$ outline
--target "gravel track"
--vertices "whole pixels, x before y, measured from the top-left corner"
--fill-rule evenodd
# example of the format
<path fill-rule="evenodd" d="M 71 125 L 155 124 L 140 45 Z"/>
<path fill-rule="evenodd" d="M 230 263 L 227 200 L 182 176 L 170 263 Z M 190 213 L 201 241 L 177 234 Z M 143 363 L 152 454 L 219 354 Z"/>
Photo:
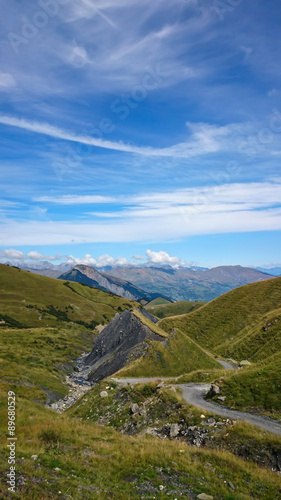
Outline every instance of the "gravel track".
<path fill-rule="evenodd" d="M 190 404 L 218 415 L 234 420 L 246 421 L 251 424 L 274 434 L 281 436 L 281 424 L 269 417 L 231 409 L 221 405 L 207 401 L 205 397 L 211 386 L 211 384 L 197 383 L 191 383 L 187 384 L 181 384 L 177 385 L 182 389 L 182 396 L 185 401 Z M 120 379 L 114 378 L 114 380 L 122 385 L 142 383 L 159 380 L 168 380 L 172 378 L 155 377 L 153 378 L 136 378 Z"/>

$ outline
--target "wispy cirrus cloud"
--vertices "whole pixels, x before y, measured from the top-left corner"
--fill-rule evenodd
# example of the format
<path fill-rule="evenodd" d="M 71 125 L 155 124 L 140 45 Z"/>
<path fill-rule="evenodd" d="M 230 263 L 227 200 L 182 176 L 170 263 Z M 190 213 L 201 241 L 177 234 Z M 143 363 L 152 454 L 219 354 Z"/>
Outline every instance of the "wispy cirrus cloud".
<path fill-rule="evenodd" d="M 15 88 L 16 86 L 16 82 L 14 78 L 11 74 L 5 73 L 0 73 L 0 92 L 3 91 L 8 91 L 12 88 Z"/>
<path fill-rule="evenodd" d="M 34 201 L 54 204 L 73 205 L 97 204 L 110 203 L 118 204 L 121 206 L 131 205 L 133 211 L 137 208 L 142 209 L 163 209 L 171 207 L 175 208 L 181 206 L 206 206 L 206 211 L 210 206 L 220 211 L 220 207 L 227 207 L 231 210 L 238 209 L 244 206 L 247 208 L 256 208 L 264 206 L 270 206 L 281 203 L 281 179 L 276 177 L 273 182 L 226 183 L 214 183 L 208 186 L 201 186 L 179 189 L 163 191 L 154 191 L 137 195 L 118 196 L 112 197 L 97 195 L 64 195 L 35 197 Z"/>
<path fill-rule="evenodd" d="M 111 220 L 101 224 L 97 222 L 86 222 L 49 221 L 40 223 L 35 221 L 19 223 L 10 221 L 0 225 L 0 243 L 2 247 L 8 244 L 15 246 L 24 245 L 49 245 L 51 241 L 53 245 L 101 243 L 152 242 L 167 242 L 171 240 L 184 238 L 189 236 L 219 234 L 223 234 L 264 231 L 281 231 L 281 208 L 273 208 L 271 209 L 249 210 L 239 210 L 232 212 L 216 212 L 212 213 L 198 212 L 190 214 L 184 212 L 163 217 L 148 217 L 139 218 L 136 223 L 136 219 L 123 220 L 115 222 Z"/>
<path fill-rule="evenodd" d="M 115 198 L 111 197 L 95 195 L 64 195 L 60 197 L 52 196 L 48 196 L 34 197 L 34 201 L 50 203 L 61 205 L 71 205 L 92 204 L 96 204 L 109 203 L 115 201 Z"/>
<path fill-rule="evenodd" d="M 77 243 L 166 241 L 175 238 L 182 238 L 194 235 L 202 235 L 260 231 L 275 231 L 281 229 L 281 181 L 273 183 L 228 184 L 216 186 L 177 190 L 164 193 L 158 192 L 136 196 L 118 197 L 114 199 L 115 211 L 87 214 L 82 211 L 76 213 L 74 220 L 17 222 L 11 221 L 0 225 L 0 244 L 23 245 L 47 244 L 51 241 L 55 244 Z M 69 198 L 68 203 L 77 202 L 83 207 L 84 201 L 89 202 L 89 197 Z M 54 203 L 54 197 L 50 203 Z M 63 202 L 67 201 L 62 197 Z"/>
<path fill-rule="evenodd" d="M 237 150 L 242 137 L 248 129 L 248 125 L 238 124 L 232 124 L 224 126 L 218 126 L 201 123 L 186 123 L 189 130 L 189 136 L 186 142 L 182 142 L 166 148 L 157 148 L 146 146 L 139 146 L 106 140 L 84 135 L 77 134 L 46 123 L 28 120 L 24 118 L 19 118 L 1 114 L 0 117 L 0 123 L 13 127 L 19 128 L 31 132 L 67 141 L 90 145 L 99 148 L 146 156 L 187 158 L 214 153 L 218 153 L 227 149 Z"/>

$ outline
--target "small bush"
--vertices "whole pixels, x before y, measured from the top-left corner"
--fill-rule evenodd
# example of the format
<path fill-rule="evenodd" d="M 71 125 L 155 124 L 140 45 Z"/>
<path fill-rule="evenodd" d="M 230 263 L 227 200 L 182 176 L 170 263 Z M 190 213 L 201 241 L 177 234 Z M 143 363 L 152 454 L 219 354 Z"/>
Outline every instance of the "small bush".
<path fill-rule="evenodd" d="M 43 443 L 47 445 L 56 445 L 59 441 L 60 437 L 58 432 L 53 429 L 45 429 L 38 436 Z"/>

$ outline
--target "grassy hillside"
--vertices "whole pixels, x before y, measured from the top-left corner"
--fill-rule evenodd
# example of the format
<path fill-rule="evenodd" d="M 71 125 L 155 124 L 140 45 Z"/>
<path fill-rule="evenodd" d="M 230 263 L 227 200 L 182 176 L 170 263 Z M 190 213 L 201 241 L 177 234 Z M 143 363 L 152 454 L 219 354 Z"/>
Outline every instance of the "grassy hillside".
<path fill-rule="evenodd" d="M 229 372 L 225 377 L 218 380 L 218 384 L 222 387 L 222 393 L 227 396 L 226 405 L 254 412 L 272 414 L 278 418 L 281 414 L 280 394 L 281 386 L 281 278 L 276 278 L 271 280 L 244 286 L 228 293 L 188 315 L 172 317 L 159 322 L 159 326 L 170 332 L 175 327 L 180 329 L 201 345 L 215 353 L 226 358 L 230 357 L 238 361 L 247 359 L 252 363 L 251 367 L 234 372 Z"/>
<path fill-rule="evenodd" d="M 280 307 L 281 301 L 281 278 L 273 279 L 247 285 L 231 291 L 207 304 L 198 310 L 187 315 L 177 316 L 161 320 L 158 325 L 168 332 L 173 330 L 173 328 L 178 328 L 205 348 L 209 349 L 216 353 L 223 354 L 223 349 L 219 349 L 225 342 L 237 339 L 243 330 L 243 335 L 250 332 L 262 321 L 264 316 Z"/>
<path fill-rule="evenodd" d="M 137 303 L 97 290 L 78 284 L 69 284 L 54 279 L 41 276 L 0 264 L 0 347 L 1 351 L 0 362 L 0 376 L 2 388 L 6 390 L 16 390 L 17 394 L 42 403 L 64 396 L 68 392 L 64 382 L 65 374 L 73 369 L 73 361 L 84 351 L 88 351 L 92 349 L 95 336 L 93 330 L 96 325 L 108 323 L 117 311 L 121 312 L 133 306 L 139 307 Z"/>
<path fill-rule="evenodd" d="M 246 327 L 233 338 L 220 345 L 217 351 L 223 355 L 226 355 L 235 359 L 247 359 L 253 362 L 263 361 L 268 357 L 280 351 L 281 351 L 281 308 L 268 313 L 261 318 L 257 325 L 250 329 Z"/>
<path fill-rule="evenodd" d="M 12 267 L 0 264 L 0 320 L 3 326 L 31 327 L 56 326 L 60 324 L 73 323 L 80 324 L 93 329 L 97 324 L 107 324 L 114 316 L 116 312 L 120 312 L 133 306 L 138 307 L 137 303 L 100 290 L 94 289 L 78 283 L 72 283 L 38 275 Z"/>
<path fill-rule="evenodd" d="M 0 384 L 3 389 L 16 391 L 17 395 L 42 403 L 65 396 L 68 391 L 64 380 L 66 373 L 73 370 L 74 366 L 72 362 L 84 351 L 90 351 L 93 346 L 93 334 L 82 327 L 69 325 L 65 328 L 37 328 L 31 329 L 1 328 L 0 347 L 1 352 L 0 363 Z"/>
<path fill-rule="evenodd" d="M 230 373 L 224 379 L 220 379 L 219 384 L 221 386 L 222 394 L 226 396 L 225 404 L 238 409 L 242 408 L 252 412 L 270 415 L 280 420 L 281 418 L 281 354 L 280 352 L 270 357 L 263 362 L 260 362 L 252 366 L 234 373 Z"/>
<path fill-rule="evenodd" d="M 199 301 L 194 302 L 190 301 L 178 301 L 178 302 L 166 304 L 167 305 L 151 305 L 152 303 L 147 304 L 145 307 L 150 313 L 161 319 L 172 316 L 186 314 L 196 310 L 201 307 L 205 304 L 205 302 Z"/>
<path fill-rule="evenodd" d="M 57 414 L 18 397 L 17 416 L 17 432 L 18 438 L 16 452 L 17 457 L 16 468 L 17 486 L 13 499 L 61 499 L 90 500 L 95 498 L 123 500 L 129 498 L 135 499 L 144 498 L 172 498 L 195 498 L 202 493 L 230 500 L 240 498 L 244 500 L 256 499 L 263 500 L 280 498 L 281 479 L 277 474 L 242 460 L 228 452 L 202 449 L 186 445 L 179 441 L 161 440 L 149 436 L 141 438 L 123 435 L 109 427 L 104 427 L 89 421 L 81 421 Z M 0 430 L 0 473 L 1 477 L 0 496 L 4 499 L 12 498 L 7 488 L 6 408 L 3 404 L 0 408 L 1 425 Z M 6 402 L 6 393 L 0 393 L 1 400 Z M 235 492 L 229 485 L 230 480 L 235 486 Z M 160 491 L 159 485 L 164 485 L 164 490 Z"/>
<path fill-rule="evenodd" d="M 172 302 L 162 297 L 157 297 L 159 298 L 154 299 L 146 304 L 146 308 L 157 306 L 168 305 L 168 304 L 172 304 Z"/>

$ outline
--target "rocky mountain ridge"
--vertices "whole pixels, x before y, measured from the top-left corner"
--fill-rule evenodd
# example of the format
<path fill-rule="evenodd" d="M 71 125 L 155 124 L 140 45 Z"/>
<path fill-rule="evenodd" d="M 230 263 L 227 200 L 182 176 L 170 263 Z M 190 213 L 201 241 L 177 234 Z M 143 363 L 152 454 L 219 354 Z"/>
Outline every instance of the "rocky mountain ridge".
<path fill-rule="evenodd" d="M 102 273 L 90 266 L 82 265 L 78 265 L 60 276 L 59 279 L 63 280 L 79 282 L 98 289 L 116 294 L 124 298 L 140 301 L 141 300 L 150 301 L 157 297 L 157 294 L 146 291 L 128 281 L 121 278 Z"/>
<path fill-rule="evenodd" d="M 141 321 L 139 317 L 134 314 L 134 311 L 124 311 L 121 315 L 117 313 L 109 325 L 105 327 L 96 340 L 94 347 L 90 354 L 86 358 L 84 364 L 83 376 L 90 382 L 97 382 L 115 373 L 125 366 L 129 363 L 144 355 L 148 347 L 148 341 L 155 341 L 160 342 L 165 345 L 168 339 L 153 331 Z"/>
<path fill-rule="evenodd" d="M 184 300 L 197 301 L 210 301 L 227 292 L 237 287 L 247 284 L 272 278 L 272 276 L 263 272 L 251 268 L 247 268 L 240 266 L 221 266 L 210 269 L 204 270 L 194 270 L 185 268 L 155 267 L 151 268 L 135 267 L 121 267 L 113 269 L 107 273 L 111 276 L 129 280 L 138 286 L 152 293 L 158 294 L 158 296 L 170 296 L 174 301 Z"/>

